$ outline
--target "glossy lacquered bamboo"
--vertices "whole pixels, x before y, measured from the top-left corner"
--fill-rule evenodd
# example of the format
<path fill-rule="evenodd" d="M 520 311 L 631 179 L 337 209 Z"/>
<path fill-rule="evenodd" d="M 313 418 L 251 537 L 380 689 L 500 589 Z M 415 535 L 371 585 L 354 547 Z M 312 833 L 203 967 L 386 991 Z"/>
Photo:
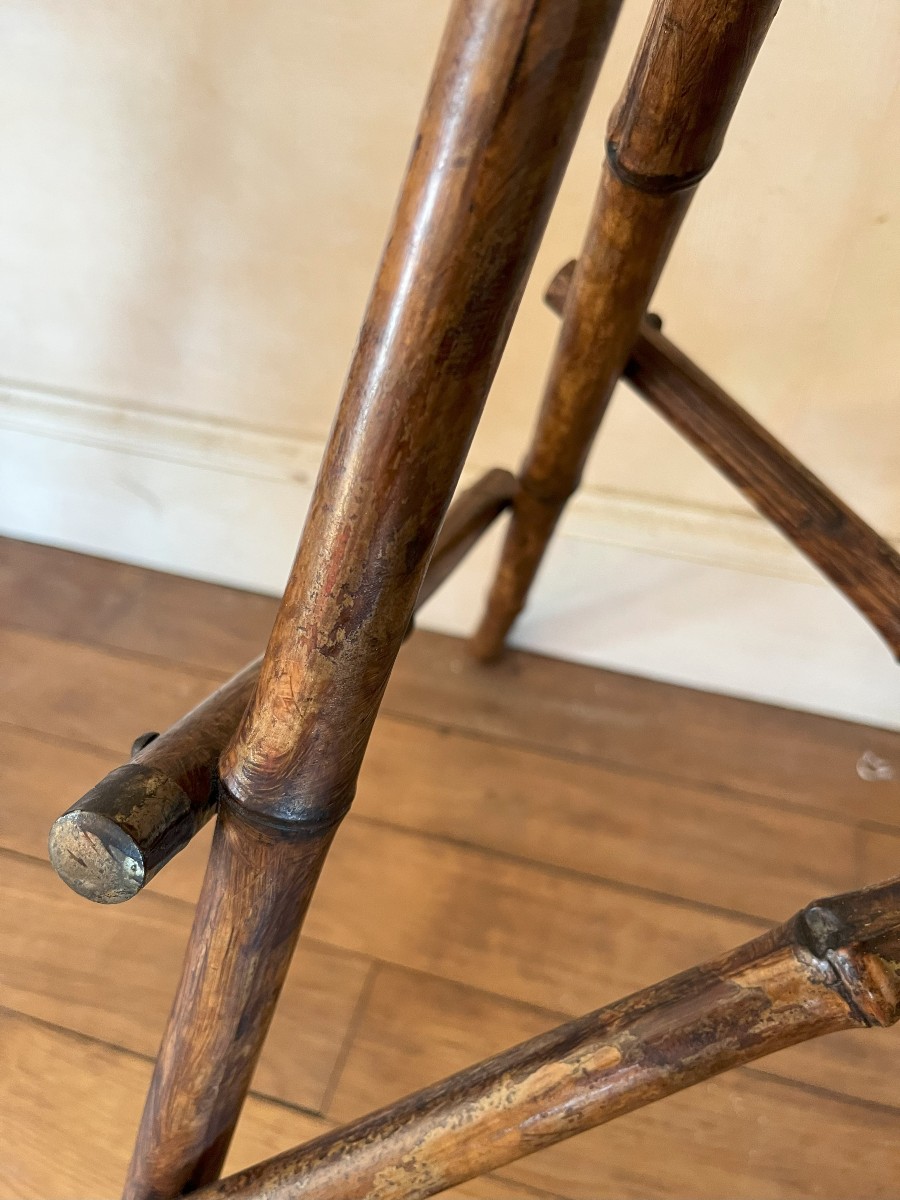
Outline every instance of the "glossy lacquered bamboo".
<path fill-rule="evenodd" d="M 900 1014 L 900 880 L 875 888 L 815 903 L 786 924 L 720 958 L 551 1031 L 312 1142 L 199 1191 L 200 1200 L 418 1200 L 683 1089 L 713 1075 L 810 1038 L 859 1026 L 891 1024 Z"/>
<path fill-rule="evenodd" d="M 611 32 L 618 0 L 508 0 L 505 4 L 471 0 L 454 5 L 389 242 L 373 291 L 306 527 L 262 668 L 259 686 L 221 767 L 227 788 L 244 804 L 287 819 L 337 802 L 352 789 L 378 705 L 409 619 L 430 550 L 480 414 Z"/>
<path fill-rule="evenodd" d="M 222 760 L 222 811 L 176 1002 L 163 1042 L 129 1175 L 126 1196 L 164 1200 L 216 1177 L 293 948 L 296 931 L 333 830 L 352 799 L 359 766 L 393 662 L 409 623 L 437 532 L 452 494 L 611 33 L 618 0 L 460 0 L 453 6 L 403 187 L 290 578 L 249 708 Z M 272 933 L 272 911 L 285 914 Z"/>
<path fill-rule="evenodd" d="M 778 0 L 656 0 L 624 94 L 609 124 L 606 161 L 589 229 L 574 275 L 533 441 L 520 474 L 520 487 L 495 580 L 482 622 L 471 644 L 476 657 L 487 661 L 501 654 L 505 638 L 522 606 L 566 501 L 578 485 L 590 447 L 634 341 L 651 296 L 698 183 L 714 163 L 744 83 L 778 5 Z"/>
<path fill-rule="evenodd" d="M 118 903 L 133 897 L 202 828 L 214 812 L 218 801 L 218 760 L 256 688 L 262 657 L 251 663 L 167 731 L 143 741 L 129 763 L 115 769 L 57 819 L 49 835 L 50 860 L 60 878 L 82 896 L 99 903 Z M 493 470 L 459 496 L 448 512 L 416 601 L 416 608 L 431 597 L 493 521 L 512 501 L 517 482 L 508 471 Z"/>

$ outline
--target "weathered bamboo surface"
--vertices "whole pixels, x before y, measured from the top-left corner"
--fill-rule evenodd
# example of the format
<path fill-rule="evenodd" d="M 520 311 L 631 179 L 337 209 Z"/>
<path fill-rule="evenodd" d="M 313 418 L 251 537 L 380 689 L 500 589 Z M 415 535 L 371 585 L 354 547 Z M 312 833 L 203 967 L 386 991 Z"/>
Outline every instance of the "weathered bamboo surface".
<path fill-rule="evenodd" d="M 852 1027 L 892 1025 L 900 1015 L 900 879 L 883 885 L 815 902 L 786 924 L 726 955 L 542 1035 L 341 1129 L 199 1191 L 197 1200 L 419 1200 L 725 1071 L 802 1041 Z"/>
<path fill-rule="evenodd" d="M 142 1120 L 126 1189 L 127 1200 L 166 1200 L 216 1177 L 222 1164 L 324 854 L 355 793 L 356 778 L 393 662 L 405 635 L 439 528 L 446 512 L 610 37 L 619 0 L 459 0 L 451 10 L 403 187 L 291 573 L 250 703 L 221 760 L 220 817 L 182 976 Z"/>
<path fill-rule="evenodd" d="M 387 247 L 375 284 L 300 546 L 268 648 L 255 695 L 222 762 L 223 780 L 234 797 L 260 811 L 290 818 L 351 792 L 390 670 L 409 622 L 430 551 L 478 421 L 617 15 L 619 0 L 515 0 L 502 4 L 461 0 L 452 10 Z"/>

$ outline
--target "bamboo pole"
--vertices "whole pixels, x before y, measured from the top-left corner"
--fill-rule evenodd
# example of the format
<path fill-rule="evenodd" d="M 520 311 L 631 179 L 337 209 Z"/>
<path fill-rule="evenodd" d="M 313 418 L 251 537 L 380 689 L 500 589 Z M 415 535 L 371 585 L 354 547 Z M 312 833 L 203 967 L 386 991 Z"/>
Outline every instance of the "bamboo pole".
<path fill-rule="evenodd" d="M 649 317 L 643 323 L 622 374 L 640 396 L 676 429 L 818 568 L 877 630 L 896 657 L 900 657 L 900 555 L 799 460 L 668 339 Z M 561 315 L 575 263 L 566 264 L 547 290 L 546 300 L 551 309 Z"/>
<path fill-rule="evenodd" d="M 263 663 L 257 690 L 222 763 L 220 814 L 182 977 L 148 1096 L 126 1188 L 127 1200 L 167 1200 L 214 1178 L 220 1169 L 317 875 L 336 827 L 352 800 L 357 773 L 391 667 L 411 618 L 432 546 L 462 465 L 611 33 L 619 0 L 457 0 L 452 9 L 406 176 L 290 579 Z"/>
<path fill-rule="evenodd" d="M 900 1015 L 900 879 L 882 886 L 817 902 L 780 927 L 730 953 L 524 1043 L 333 1132 L 198 1191 L 199 1200 L 419 1200 L 681 1090 L 721 1072 L 805 1040 L 854 1027 L 892 1024 Z"/>
<path fill-rule="evenodd" d="M 728 125 L 759 48 L 778 6 L 778 0 L 656 0 L 627 84 L 608 131 L 607 156 L 586 240 L 573 278 L 533 440 L 520 474 L 520 489 L 485 614 L 470 646 L 475 657 L 487 662 L 501 655 L 507 634 L 524 603 L 558 519 L 579 482 L 593 440 L 635 340 L 643 316 L 697 186 L 716 160 Z"/>
<path fill-rule="evenodd" d="M 101 903 L 118 903 L 132 898 L 183 848 L 214 814 L 218 801 L 218 761 L 257 685 L 262 657 L 251 663 L 167 731 L 141 740 L 131 762 L 115 769 L 57 819 L 49 835 L 49 859 L 60 878 L 83 897 Z M 416 609 L 432 596 L 498 515 L 511 503 L 517 483 L 509 472 L 497 469 L 490 472 L 460 495 L 449 510 L 416 601 Z"/>

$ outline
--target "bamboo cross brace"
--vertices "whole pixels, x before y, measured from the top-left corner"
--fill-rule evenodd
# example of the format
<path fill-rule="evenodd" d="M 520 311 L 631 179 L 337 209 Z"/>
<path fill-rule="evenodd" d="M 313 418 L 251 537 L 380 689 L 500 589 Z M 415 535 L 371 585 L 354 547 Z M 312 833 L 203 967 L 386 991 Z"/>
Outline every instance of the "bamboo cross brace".
<path fill-rule="evenodd" d="M 136 895 L 199 831 L 214 814 L 218 800 L 218 761 L 257 685 L 262 657 L 253 661 L 167 731 L 139 739 L 131 762 L 115 769 L 55 821 L 49 836 L 50 861 L 60 878 L 83 897 L 101 903 L 120 903 Z M 498 515 L 511 504 L 516 488 L 515 479 L 507 470 L 492 469 L 456 499 L 448 513 L 415 603 L 418 610 L 437 590 Z"/>
<path fill-rule="evenodd" d="M 886 884 L 816 902 L 783 925 L 725 955 L 519 1045 L 346 1126 L 194 1193 L 198 1200 L 420 1200 L 735 1067 L 791 1045 L 835 1031 L 892 1024 L 900 1015 L 900 878 Z"/>
<path fill-rule="evenodd" d="M 667 338 L 650 318 L 644 320 L 624 370 L 624 377 L 649 405 L 662 415 L 770 521 L 844 594 L 884 639 L 896 657 L 900 657 L 900 554 Z M 561 316 L 575 270 L 574 260 L 563 267 L 548 287 L 545 299 L 549 307 Z"/>

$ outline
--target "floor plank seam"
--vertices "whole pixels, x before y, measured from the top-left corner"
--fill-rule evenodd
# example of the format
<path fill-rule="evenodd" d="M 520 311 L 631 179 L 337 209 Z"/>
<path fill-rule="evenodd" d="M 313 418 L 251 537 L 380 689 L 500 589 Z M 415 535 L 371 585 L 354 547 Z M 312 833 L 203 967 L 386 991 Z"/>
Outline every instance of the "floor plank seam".
<path fill-rule="evenodd" d="M 423 727 L 440 734 L 457 736 L 487 744 L 525 751 L 549 760 L 597 767 L 612 774 L 708 793 L 726 800 L 747 801 L 766 807 L 811 816 L 842 825 L 853 824 L 861 818 L 848 817 L 831 809 L 805 804 L 776 793 L 759 792 L 748 788 L 734 788 L 717 781 L 635 767 L 621 761 L 579 751 L 554 747 L 546 743 L 534 742 L 501 733 L 480 733 L 467 727 L 414 715 L 393 707 L 386 701 L 379 712 L 398 722 Z M 895 730 L 875 731 L 896 735 Z"/>
<path fill-rule="evenodd" d="M 78 1043 L 106 1049 L 152 1067 L 155 1062 L 155 1056 L 140 1052 L 116 1042 L 107 1040 L 12 1007 L 0 1001 L 0 1014 L 5 1015 L 48 1030 Z M 251 1087 L 247 1096 L 275 1105 L 284 1110 L 325 1122 L 334 1127 L 335 1122 L 322 1111 L 271 1094 Z"/>
<path fill-rule="evenodd" d="M 556 878 L 563 878 L 604 888 L 630 896 L 640 896 L 667 905 L 718 917 L 743 920 L 756 925 L 763 931 L 772 927 L 776 921 L 760 915 L 663 892 L 637 884 L 591 874 L 542 860 L 532 859 L 494 847 L 489 847 L 447 834 L 422 831 L 362 814 L 352 814 L 353 820 L 414 838 L 431 841 L 539 871 Z"/>
<path fill-rule="evenodd" d="M 322 1111 L 330 1120 L 330 1109 L 361 1025 L 366 1013 L 376 980 L 382 969 L 382 964 L 378 959 L 373 959 L 364 979 L 328 1081 L 323 1094 Z"/>
<path fill-rule="evenodd" d="M 227 680 L 233 672 L 229 672 L 227 668 L 194 666 L 182 659 L 176 659 L 92 639 L 70 637 L 51 631 L 39 631 L 32 626 L 5 619 L 0 623 L 0 633 L 6 631 L 64 645 L 79 647 L 106 658 L 113 658 L 176 671 L 211 683 L 213 690 Z M 240 670 L 244 663 L 234 669 Z"/>
<path fill-rule="evenodd" d="M 775 1073 L 758 1066 L 746 1065 L 736 1069 L 736 1073 L 743 1073 L 772 1084 L 787 1088 L 795 1088 L 811 1095 L 841 1103 L 847 1103 L 855 1107 L 895 1117 L 900 1116 L 900 1097 L 896 1106 L 882 1101 L 872 1100 L 860 1096 L 789 1076 Z"/>

